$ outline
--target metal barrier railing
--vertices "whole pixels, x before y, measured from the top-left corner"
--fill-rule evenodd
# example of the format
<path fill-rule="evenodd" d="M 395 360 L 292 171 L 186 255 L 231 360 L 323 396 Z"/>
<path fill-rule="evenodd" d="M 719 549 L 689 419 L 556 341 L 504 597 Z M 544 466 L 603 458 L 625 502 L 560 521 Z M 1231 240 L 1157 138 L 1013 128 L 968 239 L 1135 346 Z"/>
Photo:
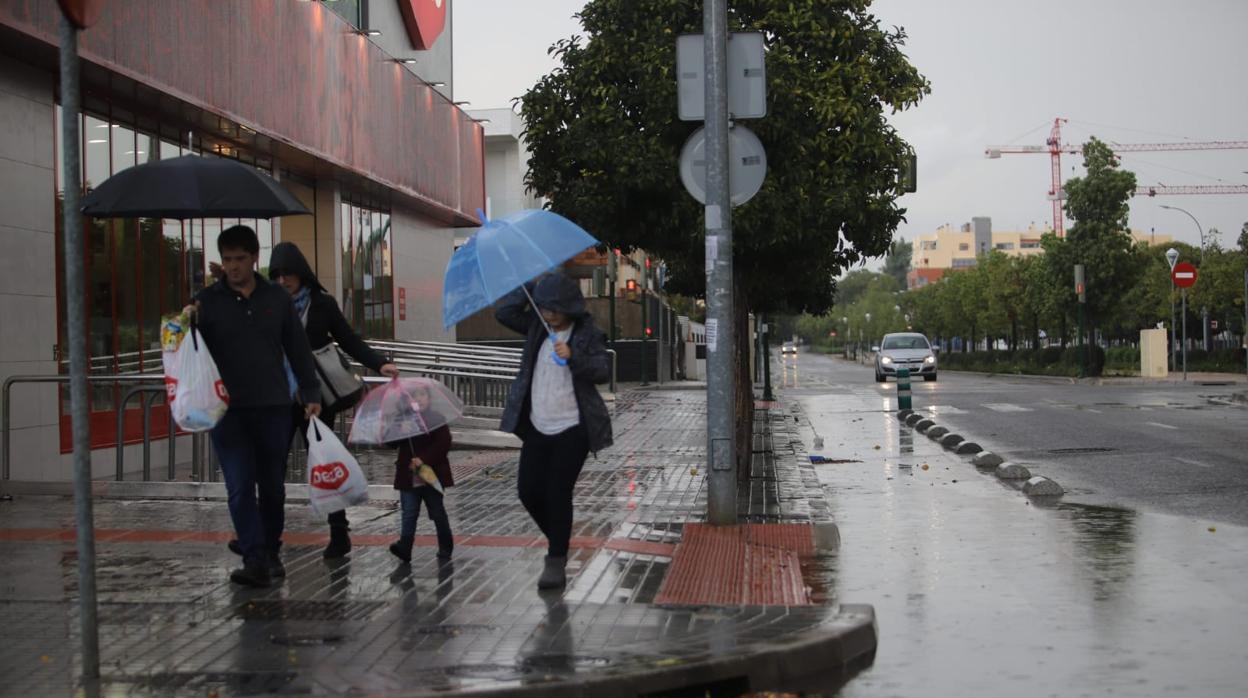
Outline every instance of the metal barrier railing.
<path fill-rule="evenodd" d="M 422 352 L 405 352 L 406 343 L 376 342 L 371 346 L 388 354 L 404 373 L 434 377 L 442 381 L 468 405 L 504 408 L 510 385 L 519 369 L 521 350 L 505 348 L 474 348 L 464 354 L 482 355 L 483 359 L 457 357 L 448 347 L 468 346 L 431 343 L 410 343 L 433 347 L 436 362 L 422 361 Z M 139 395 L 143 430 L 142 442 L 142 481 L 152 480 L 151 445 L 151 410 L 162 395 L 167 395 L 162 373 L 128 373 L 111 375 L 88 375 L 89 384 L 112 384 L 126 387 L 117 403 L 115 479 L 123 482 L 125 474 L 125 422 L 127 405 Z M 10 376 L 4 381 L 1 399 L 3 408 L 0 429 L 3 439 L 2 461 L 0 465 L 0 479 L 9 480 L 11 473 L 11 387 L 17 384 L 67 384 L 71 378 L 67 375 Z M 215 457 L 205 446 L 204 434 L 191 434 L 191 478 L 200 481 L 216 481 Z M 167 452 L 167 479 L 176 479 L 176 426 L 170 413 Z M 608 349 L 611 359 L 610 391 L 615 392 L 617 383 L 617 353 Z M 370 376 L 363 379 L 370 384 L 385 383 L 386 377 Z M 345 422 L 349 415 L 339 416 Z"/>

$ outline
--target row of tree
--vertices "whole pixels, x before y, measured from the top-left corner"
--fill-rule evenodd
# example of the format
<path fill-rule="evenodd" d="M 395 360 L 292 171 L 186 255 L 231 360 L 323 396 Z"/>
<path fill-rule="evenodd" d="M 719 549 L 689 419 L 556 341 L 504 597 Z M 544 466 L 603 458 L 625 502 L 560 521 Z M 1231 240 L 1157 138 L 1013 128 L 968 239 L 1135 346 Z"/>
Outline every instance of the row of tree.
<path fill-rule="evenodd" d="M 1109 148 L 1095 138 L 1083 148 L 1087 176 L 1067 181 L 1067 213 L 1075 222 L 1064 239 L 1049 233 L 1042 238 L 1043 254 L 1015 258 L 995 250 L 979 258 L 976 266 L 949 272 L 937 283 L 905 293 L 893 265 L 886 263 L 884 273 L 854 272 L 840 282 L 836 307 L 824 317 L 801 317 L 793 325 L 795 332 L 812 340 L 826 341 L 834 333 L 852 341 L 910 328 L 936 338 L 961 338 L 964 348 L 969 344 L 1006 345 L 1012 349 L 1049 343 L 1067 344 L 1075 339 L 1077 304 L 1074 281 L 1075 264 L 1085 265 L 1086 295 L 1085 315 L 1089 334 L 1108 344 L 1138 341 L 1138 330 L 1171 323 L 1171 303 L 1178 297 L 1171 284 L 1166 250 L 1171 247 L 1199 269 L 1199 281 L 1188 293 L 1189 337 L 1201 337 L 1200 308 L 1208 308 L 1209 318 L 1219 323 L 1217 332 L 1244 333 L 1244 276 L 1248 263 L 1248 223 L 1234 247 L 1225 248 L 1213 234 L 1202 249 L 1183 243 L 1152 245 L 1134 243 L 1126 231 L 1127 203 L 1135 187 L 1134 174 L 1121 170 Z"/>

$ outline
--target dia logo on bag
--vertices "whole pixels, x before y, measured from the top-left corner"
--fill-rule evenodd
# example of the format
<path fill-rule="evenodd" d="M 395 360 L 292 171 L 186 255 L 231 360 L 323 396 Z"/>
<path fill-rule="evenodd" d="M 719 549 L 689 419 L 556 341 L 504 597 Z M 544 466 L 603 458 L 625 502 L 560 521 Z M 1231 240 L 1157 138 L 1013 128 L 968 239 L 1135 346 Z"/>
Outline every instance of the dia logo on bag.
<path fill-rule="evenodd" d="M 341 462 L 334 462 L 313 466 L 309 475 L 309 484 L 317 489 L 336 490 L 348 479 L 349 475 L 346 465 Z"/>

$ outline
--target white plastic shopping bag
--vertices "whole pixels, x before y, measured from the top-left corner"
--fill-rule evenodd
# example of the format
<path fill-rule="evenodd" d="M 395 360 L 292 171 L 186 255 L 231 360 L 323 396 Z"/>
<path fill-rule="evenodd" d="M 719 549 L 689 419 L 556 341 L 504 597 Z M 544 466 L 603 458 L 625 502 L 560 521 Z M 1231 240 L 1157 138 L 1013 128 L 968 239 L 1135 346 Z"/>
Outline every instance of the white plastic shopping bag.
<path fill-rule="evenodd" d="M 310 504 L 313 511 L 322 516 L 366 502 L 368 498 L 368 483 L 362 470 L 356 460 L 328 426 L 314 416 L 307 427 L 308 455 L 307 468 Z"/>
<path fill-rule="evenodd" d="M 218 423 L 228 409 L 229 398 L 217 368 L 197 328 L 192 326 L 186 339 L 171 356 L 162 357 L 166 372 L 166 388 L 171 400 L 173 416 L 179 427 L 188 432 L 202 432 L 210 429 Z"/>

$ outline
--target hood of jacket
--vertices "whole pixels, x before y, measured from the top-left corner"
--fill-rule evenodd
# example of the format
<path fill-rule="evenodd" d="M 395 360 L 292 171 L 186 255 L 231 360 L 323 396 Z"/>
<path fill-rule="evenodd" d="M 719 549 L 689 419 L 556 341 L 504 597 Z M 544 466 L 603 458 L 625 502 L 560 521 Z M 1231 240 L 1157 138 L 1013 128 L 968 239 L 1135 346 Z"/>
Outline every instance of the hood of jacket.
<path fill-rule="evenodd" d="M 279 242 L 272 250 L 270 258 L 269 269 L 270 278 L 273 278 L 273 270 L 278 269 L 292 271 L 299 277 L 303 286 L 322 291 L 327 291 L 317 278 L 310 265 L 300 250 L 293 242 Z"/>
<path fill-rule="evenodd" d="M 578 283 L 573 279 L 559 273 L 554 273 L 543 277 L 538 281 L 533 291 L 534 301 L 538 307 L 559 312 L 574 318 L 582 317 L 588 314 L 586 304 Z"/>

